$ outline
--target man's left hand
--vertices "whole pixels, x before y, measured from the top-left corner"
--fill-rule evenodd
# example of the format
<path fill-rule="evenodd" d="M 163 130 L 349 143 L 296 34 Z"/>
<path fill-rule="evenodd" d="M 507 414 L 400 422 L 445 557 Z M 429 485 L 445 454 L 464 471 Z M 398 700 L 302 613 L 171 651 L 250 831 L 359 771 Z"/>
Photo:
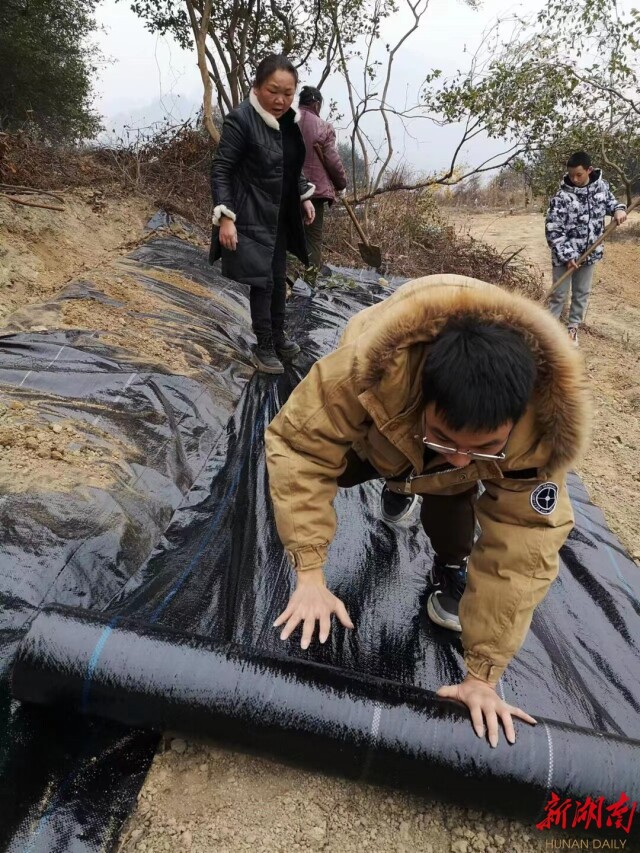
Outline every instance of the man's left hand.
<path fill-rule="evenodd" d="M 315 218 L 315 208 L 310 200 L 306 200 L 302 203 L 303 213 L 303 220 L 305 225 L 311 225 Z"/>
<path fill-rule="evenodd" d="M 490 745 L 495 748 L 498 742 L 499 730 L 498 718 L 502 722 L 507 740 L 511 744 L 515 743 L 515 731 L 512 717 L 516 717 L 535 726 L 536 720 L 519 708 L 509 705 L 497 695 L 495 688 L 488 683 L 468 674 L 465 679 L 458 685 L 444 686 L 438 689 L 437 693 L 439 697 L 458 701 L 466 705 L 469 709 L 474 730 L 478 737 L 483 737 L 485 730 L 485 721 Z"/>
<path fill-rule="evenodd" d="M 614 213 L 613 219 L 618 225 L 622 225 L 627 219 L 627 215 L 626 211 L 619 210 Z"/>

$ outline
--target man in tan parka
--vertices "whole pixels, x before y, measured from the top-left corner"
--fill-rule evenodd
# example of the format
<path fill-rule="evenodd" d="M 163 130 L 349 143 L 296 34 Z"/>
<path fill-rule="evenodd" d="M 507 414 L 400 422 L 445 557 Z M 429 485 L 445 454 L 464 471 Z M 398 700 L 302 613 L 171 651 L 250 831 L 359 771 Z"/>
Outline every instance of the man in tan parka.
<path fill-rule="evenodd" d="M 339 488 L 383 477 L 382 516 L 391 522 L 404 518 L 422 495 L 421 521 L 435 551 L 427 609 L 429 617 L 441 626 L 461 631 L 467 675 L 461 684 L 441 687 L 438 694 L 467 704 L 476 733 L 481 737 L 485 721 L 491 745 L 497 745 L 499 718 L 511 743 L 515 740 L 512 716 L 535 722 L 527 713 L 500 700 L 494 686 L 524 641 L 534 611 L 558 573 L 559 551 L 574 523 L 565 481 L 567 471 L 583 448 L 587 436 L 588 402 L 582 365 L 559 323 L 537 304 L 489 284 L 461 276 L 436 275 L 408 282 L 385 301 L 360 312 L 350 320 L 338 348 L 315 364 L 268 427 L 266 441 L 268 468 L 277 529 L 297 575 L 297 588 L 276 624 L 285 640 L 302 622 L 302 648 L 308 647 L 318 621 L 320 642 L 327 641 L 334 612 L 345 627 L 353 627 L 343 603 L 326 588 L 323 571 L 327 550 L 337 528 L 333 502 Z M 475 540 L 476 519 L 481 532 Z"/>

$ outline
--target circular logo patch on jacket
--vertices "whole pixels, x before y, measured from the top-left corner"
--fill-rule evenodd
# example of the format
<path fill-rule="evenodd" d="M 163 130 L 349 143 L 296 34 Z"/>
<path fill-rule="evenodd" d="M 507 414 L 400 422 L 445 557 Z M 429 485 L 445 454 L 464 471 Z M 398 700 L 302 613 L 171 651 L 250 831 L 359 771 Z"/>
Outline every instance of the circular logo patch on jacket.
<path fill-rule="evenodd" d="M 543 515 L 548 515 L 552 513 L 557 505 L 559 489 L 558 485 L 552 482 L 545 482 L 537 487 L 532 493 L 530 501 L 533 509 L 537 512 Z"/>

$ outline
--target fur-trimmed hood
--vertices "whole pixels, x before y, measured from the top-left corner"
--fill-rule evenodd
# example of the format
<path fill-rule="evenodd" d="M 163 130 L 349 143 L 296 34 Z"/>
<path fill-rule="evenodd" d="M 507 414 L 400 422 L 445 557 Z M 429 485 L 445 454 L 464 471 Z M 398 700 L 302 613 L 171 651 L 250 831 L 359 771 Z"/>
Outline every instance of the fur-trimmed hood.
<path fill-rule="evenodd" d="M 512 326 L 522 332 L 536 359 L 538 372 L 535 390 L 530 405 L 537 435 L 529 437 L 548 449 L 546 469 L 568 468 L 581 454 L 589 435 L 590 407 L 588 390 L 582 359 L 570 345 L 566 332 L 545 308 L 524 297 L 475 279 L 452 275 L 434 275 L 408 282 L 386 301 L 361 312 L 352 319 L 345 332 L 343 343 L 355 342 L 356 346 L 355 370 L 357 387 L 362 392 L 374 392 L 383 402 L 404 386 L 402 376 L 414 372 L 425 356 L 425 345 L 435 338 L 449 319 L 457 315 L 476 315 Z"/>

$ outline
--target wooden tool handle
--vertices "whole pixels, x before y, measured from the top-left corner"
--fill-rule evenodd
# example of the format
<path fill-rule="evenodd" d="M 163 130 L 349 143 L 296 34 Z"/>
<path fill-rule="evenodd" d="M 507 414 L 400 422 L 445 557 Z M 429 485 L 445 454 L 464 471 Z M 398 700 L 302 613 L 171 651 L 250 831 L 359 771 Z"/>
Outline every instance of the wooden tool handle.
<path fill-rule="evenodd" d="M 346 198 L 342 197 L 341 200 L 345 207 L 363 243 L 368 246 L 369 242 L 354 212 Z"/>
<path fill-rule="evenodd" d="M 341 200 L 345 207 L 363 243 L 368 246 L 369 244 L 368 240 L 353 210 L 347 200 L 342 196 L 340 196 Z M 326 163 L 323 151 L 319 143 L 315 143 L 313 147 L 317 154 L 322 164 L 326 169 Z"/>

